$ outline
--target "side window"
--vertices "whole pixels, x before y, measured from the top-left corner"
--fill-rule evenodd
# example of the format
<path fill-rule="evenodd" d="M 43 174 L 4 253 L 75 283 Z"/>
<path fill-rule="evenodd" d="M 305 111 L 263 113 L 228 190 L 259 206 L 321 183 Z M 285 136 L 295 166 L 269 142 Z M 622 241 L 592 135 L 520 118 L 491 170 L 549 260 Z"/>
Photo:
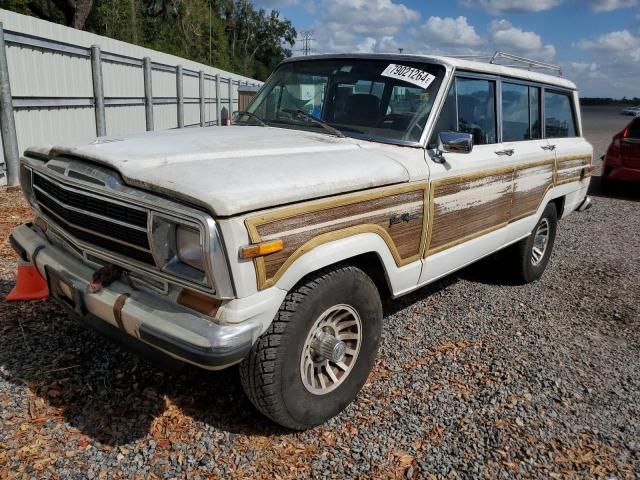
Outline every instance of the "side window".
<path fill-rule="evenodd" d="M 448 131 L 455 131 L 473 134 L 475 145 L 497 143 L 496 110 L 496 98 L 495 81 L 460 78 L 456 78 L 449 91 L 428 146 L 432 148 L 437 147 L 438 133 Z"/>
<path fill-rule="evenodd" d="M 436 148 L 438 145 L 438 137 L 440 132 L 457 131 L 457 121 L 456 98 L 455 80 L 450 88 L 432 134 L 431 138 L 428 144 L 428 148 Z"/>
<path fill-rule="evenodd" d="M 503 129 L 503 141 L 518 141 L 536 139 L 541 139 L 540 124 L 540 108 L 539 106 L 540 92 L 539 88 L 505 82 L 502 83 L 502 107 Z"/>
<path fill-rule="evenodd" d="M 497 142 L 496 125 L 496 103 L 495 82 L 484 80 L 457 78 L 456 83 L 458 110 L 458 131 L 473 134 L 475 145 L 492 144 Z"/>
<path fill-rule="evenodd" d="M 530 119 L 531 139 L 542 139 L 541 123 L 540 92 L 540 88 L 534 87 L 529 87 L 530 107 Z"/>
<path fill-rule="evenodd" d="M 529 91 L 529 87 L 525 85 L 502 83 L 502 107 L 503 141 L 520 141 L 530 139 Z"/>
<path fill-rule="evenodd" d="M 572 107 L 572 97 L 568 94 L 549 91 L 545 91 L 545 132 L 547 138 L 553 138 L 576 137 L 576 128 L 575 124 L 574 111 Z"/>

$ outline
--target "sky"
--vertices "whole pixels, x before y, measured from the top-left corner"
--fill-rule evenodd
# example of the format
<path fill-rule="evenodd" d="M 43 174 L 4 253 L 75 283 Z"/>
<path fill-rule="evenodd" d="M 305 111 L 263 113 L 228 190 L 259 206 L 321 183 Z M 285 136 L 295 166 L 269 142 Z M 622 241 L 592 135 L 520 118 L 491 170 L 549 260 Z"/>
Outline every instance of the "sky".
<path fill-rule="evenodd" d="M 576 82 L 583 97 L 640 97 L 640 0 L 254 0 L 256 6 L 269 10 L 277 10 L 294 24 L 298 32 L 313 31 L 312 53 L 357 52 L 397 52 L 401 47 L 405 53 L 428 54 L 486 55 L 502 50 L 562 66 L 564 76 Z M 299 39 L 294 48 L 294 55 L 301 55 L 302 43 Z"/>

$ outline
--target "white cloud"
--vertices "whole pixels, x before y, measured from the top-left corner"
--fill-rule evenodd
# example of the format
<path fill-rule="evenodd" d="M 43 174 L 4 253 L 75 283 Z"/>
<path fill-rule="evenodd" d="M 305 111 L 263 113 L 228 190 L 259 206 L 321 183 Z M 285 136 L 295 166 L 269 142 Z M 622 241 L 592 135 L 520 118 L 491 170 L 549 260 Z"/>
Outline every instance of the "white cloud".
<path fill-rule="evenodd" d="M 615 58 L 617 57 L 621 60 L 640 62 L 640 37 L 637 37 L 627 30 L 621 30 L 608 33 L 600 36 L 594 40 L 582 40 L 578 45 L 581 49 L 591 51 Z"/>
<path fill-rule="evenodd" d="M 458 0 L 462 6 L 472 8 L 480 8 L 493 15 L 498 15 L 506 13 L 537 12 L 551 9 L 561 4 L 565 0 Z"/>
<path fill-rule="evenodd" d="M 588 0 L 589 5 L 594 11 L 599 12 L 606 12 L 615 10 L 621 8 L 632 7 L 640 5 L 640 0 Z"/>
<path fill-rule="evenodd" d="M 552 45 L 545 45 L 540 37 L 537 33 L 529 31 L 525 31 L 512 25 L 509 21 L 504 19 L 500 20 L 492 20 L 489 33 L 491 44 L 498 50 L 503 50 L 546 61 L 551 61 L 556 55 L 556 48 Z"/>
<path fill-rule="evenodd" d="M 567 76 L 575 81 L 583 93 L 588 96 L 608 96 L 616 98 L 626 97 L 634 97 L 638 95 L 637 84 L 640 77 L 640 36 L 636 36 L 627 30 L 608 32 L 593 39 L 583 39 L 574 46 L 588 53 L 591 57 L 589 61 L 584 63 L 578 62 L 571 63 L 567 69 Z"/>
<path fill-rule="evenodd" d="M 313 28 L 316 41 L 314 45 L 316 52 L 365 52 L 396 51 L 400 46 L 396 41 L 396 35 L 409 23 L 419 20 L 421 14 L 399 2 L 391 0 L 323 0 L 315 5 L 315 9 L 318 20 Z"/>
<path fill-rule="evenodd" d="M 377 44 L 375 49 L 379 52 L 386 53 L 397 53 L 400 48 L 402 48 L 400 44 L 396 40 L 393 36 L 383 36 Z"/>
<path fill-rule="evenodd" d="M 457 18 L 451 18 L 431 17 L 420 27 L 416 33 L 421 38 L 435 43 L 439 45 L 459 47 L 475 47 L 481 45 L 483 42 L 482 38 L 477 34 L 473 26 L 468 23 L 467 18 L 462 15 Z"/>
<path fill-rule="evenodd" d="M 358 34 L 381 35 L 392 35 L 398 32 L 401 26 L 408 22 L 418 20 L 420 16 L 418 12 L 401 3 L 395 3 L 391 0 L 324 0 L 321 11 L 323 17 L 327 22 Z"/>

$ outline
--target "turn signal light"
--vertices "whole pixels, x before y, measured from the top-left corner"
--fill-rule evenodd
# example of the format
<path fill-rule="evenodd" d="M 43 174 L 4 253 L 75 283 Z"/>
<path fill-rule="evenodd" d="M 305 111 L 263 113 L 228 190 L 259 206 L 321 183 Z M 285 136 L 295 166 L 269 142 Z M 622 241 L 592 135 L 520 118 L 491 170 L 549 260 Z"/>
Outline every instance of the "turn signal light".
<path fill-rule="evenodd" d="M 177 299 L 177 303 L 186 307 L 197 311 L 210 317 L 214 317 L 222 303 L 220 300 L 217 300 L 195 291 L 187 289 L 183 289 L 180 293 Z"/>
<path fill-rule="evenodd" d="M 250 259 L 267 255 L 278 252 L 283 250 L 284 246 L 283 240 L 279 239 L 246 246 L 241 248 L 239 254 L 241 259 Z"/>

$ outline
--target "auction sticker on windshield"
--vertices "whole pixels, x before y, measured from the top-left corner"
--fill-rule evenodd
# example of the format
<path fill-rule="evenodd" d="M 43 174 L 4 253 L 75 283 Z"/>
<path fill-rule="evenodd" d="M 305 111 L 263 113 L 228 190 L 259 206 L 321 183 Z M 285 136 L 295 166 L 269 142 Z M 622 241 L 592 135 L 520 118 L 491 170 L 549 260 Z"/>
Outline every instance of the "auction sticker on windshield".
<path fill-rule="evenodd" d="M 382 76 L 401 80 L 416 85 L 426 90 L 432 83 L 436 77 L 428 72 L 413 67 L 391 64 L 381 74 Z"/>

